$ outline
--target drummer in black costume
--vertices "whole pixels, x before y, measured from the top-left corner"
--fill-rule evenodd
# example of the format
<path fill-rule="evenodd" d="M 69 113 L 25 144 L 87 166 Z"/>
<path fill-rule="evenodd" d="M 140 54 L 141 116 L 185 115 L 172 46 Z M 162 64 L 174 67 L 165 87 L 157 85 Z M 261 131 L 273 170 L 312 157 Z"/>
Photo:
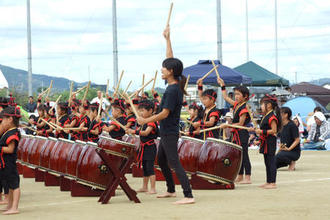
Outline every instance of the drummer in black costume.
<path fill-rule="evenodd" d="M 66 125 L 70 123 L 70 121 L 69 117 L 67 113 L 68 113 L 68 103 L 59 103 L 57 106 L 58 121 L 56 121 L 56 124 L 61 127 L 64 128 L 65 126 Z M 68 136 L 69 131 L 67 130 L 63 130 L 59 128 L 57 128 L 56 131 L 56 136 L 57 138 L 61 138 L 68 139 L 69 135 Z"/>
<path fill-rule="evenodd" d="M 204 80 L 200 79 L 197 81 L 199 97 L 205 108 L 203 118 L 199 124 L 200 124 L 201 129 L 211 128 L 212 127 L 216 126 L 219 121 L 221 116 L 220 111 L 216 106 L 217 93 L 212 89 L 208 89 L 204 91 L 203 90 L 203 81 Z M 215 129 L 209 131 L 202 134 L 204 140 L 209 137 L 215 138 L 219 138 L 220 134 L 220 130 L 219 129 Z M 198 123 L 194 124 L 195 127 Z"/>
<path fill-rule="evenodd" d="M 235 101 L 230 98 L 227 94 L 224 81 L 220 78 L 218 78 L 218 82 L 221 87 L 223 96 L 225 100 L 230 104 L 234 106 L 233 119 L 232 125 L 246 126 L 250 123 L 251 119 L 248 110 L 246 106 L 249 98 L 249 90 L 244 86 L 238 86 L 234 88 Z M 242 161 L 241 168 L 239 172 L 239 175 L 235 182 L 243 184 L 251 184 L 251 165 L 248 152 L 249 133 L 247 130 L 232 128 L 232 141 L 236 144 L 242 146 L 243 152 L 243 156 Z M 222 124 L 220 128 L 226 128 L 226 124 Z M 245 179 L 243 177 L 245 171 Z"/>
<path fill-rule="evenodd" d="M 98 115 L 99 104 L 98 103 L 94 103 L 90 105 L 90 112 L 89 117 L 91 121 L 90 125 L 88 129 L 88 141 L 92 142 L 97 143 L 99 139 L 99 135 L 103 132 L 102 131 L 104 124 Z"/>
<path fill-rule="evenodd" d="M 126 103 L 126 109 L 125 109 L 127 117 L 126 115 L 126 128 L 135 129 L 136 125 L 136 118 L 134 114 L 130 105 L 130 103 Z"/>
<path fill-rule="evenodd" d="M 111 105 L 112 113 L 113 117 L 120 123 L 125 126 L 126 125 L 126 121 L 124 113 L 125 113 L 125 107 L 124 100 L 120 99 L 115 99 Z M 113 121 L 112 121 L 109 126 L 105 126 L 103 129 L 104 131 L 109 132 L 109 134 L 112 138 L 116 139 L 121 140 L 124 135 L 125 135 L 125 131 L 124 129 L 120 127 L 120 125 Z"/>
<path fill-rule="evenodd" d="M 135 134 L 140 136 L 140 145 L 139 152 L 137 160 L 140 167 L 142 162 L 143 172 L 143 184 L 142 188 L 137 191 L 140 192 L 147 192 L 150 194 L 156 194 L 156 187 L 155 189 L 156 181 L 156 177 L 154 171 L 154 164 L 156 156 L 157 150 L 155 142 L 159 134 L 158 123 L 156 122 L 150 122 L 146 124 L 136 130 L 130 129 L 129 128 L 127 132 L 131 134 Z M 154 103 L 149 100 L 145 99 L 141 100 L 138 106 L 140 116 L 144 118 L 148 118 L 148 117 L 152 116 L 154 109 Z M 150 183 L 151 187 L 148 191 L 148 184 L 150 178 Z"/>
<path fill-rule="evenodd" d="M 189 105 L 188 110 L 190 117 L 188 120 L 192 123 L 190 124 L 189 125 L 189 130 L 184 134 L 187 136 L 188 136 L 199 139 L 203 139 L 202 133 L 201 135 L 200 132 L 200 125 L 199 125 L 202 119 L 203 115 L 203 110 L 202 106 L 197 105 L 194 101 L 193 103 Z"/>
<path fill-rule="evenodd" d="M 177 149 L 177 144 L 179 136 L 179 127 L 180 115 L 182 106 L 184 90 L 186 79 L 182 74 L 183 68 L 182 62 L 178 59 L 173 57 L 173 53 L 171 45 L 169 26 L 167 26 L 163 34 L 167 43 L 166 56 L 167 58 L 163 61 L 162 68 L 162 79 L 167 81 L 168 85 L 162 98 L 160 106 L 160 113 L 154 115 L 148 118 L 142 118 L 137 115 L 137 122 L 141 125 L 147 124 L 151 122 L 160 122 L 160 135 L 161 139 L 159 144 L 158 155 L 158 163 L 166 180 L 167 188 L 167 192 L 156 197 L 161 198 L 176 197 L 175 190 L 175 186 L 170 167 L 173 168 L 182 186 L 184 195 L 184 199 L 175 202 L 175 204 L 190 204 L 195 202 L 192 193 L 188 178 L 179 160 Z"/>

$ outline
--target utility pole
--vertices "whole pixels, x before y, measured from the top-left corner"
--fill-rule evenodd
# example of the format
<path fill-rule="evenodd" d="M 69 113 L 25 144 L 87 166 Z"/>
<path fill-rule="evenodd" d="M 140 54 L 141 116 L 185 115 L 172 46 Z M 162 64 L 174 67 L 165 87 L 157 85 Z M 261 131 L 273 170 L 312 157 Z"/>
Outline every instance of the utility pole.
<path fill-rule="evenodd" d="M 222 35 L 221 18 L 221 0 L 217 0 L 216 2 L 217 6 L 216 9 L 217 17 L 216 15 L 217 21 L 217 57 L 221 64 L 223 63 L 222 48 Z M 217 102 L 218 108 L 220 108 L 224 106 L 224 100 L 222 96 L 222 92 L 220 87 L 218 87 L 218 97 Z"/>
<path fill-rule="evenodd" d="M 278 39 L 277 32 L 277 0 L 275 0 L 275 72 L 278 76 L 278 46 L 277 39 L 278 41 L 277 37 Z"/>
<path fill-rule="evenodd" d="M 248 0 L 246 0 L 246 62 L 250 61 L 249 60 L 249 41 L 248 26 Z"/>
<path fill-rule="evenodd" d="M 31 96 L 32 96 L 32 60 L 31 43 L 31 29 L 30 12 L 30 0 L 27 0 L 27 37 L 28 55 L 28 95 Z"/>
<path fill-rule="evenodd" d="M 117 26 L 116 9 L 116 0 L 112 0 L 112 21 L 113 39 L 113 86 L 116 86 L 118 82 L 118 56 L 117 39 Z"/>

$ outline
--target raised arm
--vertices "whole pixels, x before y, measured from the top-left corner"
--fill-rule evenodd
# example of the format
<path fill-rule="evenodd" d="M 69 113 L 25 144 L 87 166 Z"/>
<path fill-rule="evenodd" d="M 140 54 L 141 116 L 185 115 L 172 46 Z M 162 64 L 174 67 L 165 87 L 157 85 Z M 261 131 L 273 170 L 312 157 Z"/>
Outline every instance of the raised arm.
<path fill-rule="evenodd" d="M 222 93 L 224 100 L 228 102 L 229 104 L 234 105 L 235 103 L 234 99 L 233 101 L 229 96 L 228 98 L 227 92 L 224 88 L 224 91 L 222 88 Z M 222 87 L 225 87 L 225 85 L 224 81 L 220 78 L 217 79 L 219 85 Z"/>
<path fill-rule="evenodd" d="M 165 29 L 163 33 L 163 35 L 166 41 L 166 58 L 173 58 L 174 56 L 173 57 L 173 52 L 171 44 L 170 35 L 170 29 L 169 24 Z"/>
<path fill-rule="evenodd" d="M 203 85 L 203 80 L 202 79 L 198 79 L 197 81 L 198 91 L 198 95 L 201 102 L 203 91 L 203 87 L 202 89 Z"/>

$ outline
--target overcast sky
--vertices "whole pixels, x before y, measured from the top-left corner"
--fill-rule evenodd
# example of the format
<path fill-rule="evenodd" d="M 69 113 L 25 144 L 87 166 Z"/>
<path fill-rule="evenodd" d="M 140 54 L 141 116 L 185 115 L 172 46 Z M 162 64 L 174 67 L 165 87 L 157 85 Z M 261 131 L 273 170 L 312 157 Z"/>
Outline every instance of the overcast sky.
<path fill-rule="evenodd" d="M 112 0 L 31 0 L 33 73 L 64 77 L 80 82 L 88 81 L 88 65 L 91 71 L 91 80 L 96 83 L 105 84 L 107 78 L 112 79 Z M 278 0 L 278 32 L 279 74 L 293 82 L 295 78 L 294 72 L 298 72 L 298 82 L 321 78 L 329 77 L 330 51 L 330 0 Z M 133 79 L 133 88 L 138 87 L 141 83 L 142 73 L 147 74 L 147 79 L 153 77 L 155 70 L 161 69 L 161 63 L 165 56 L 165 42 L 162 36 L 162 32 L 166 22 L 170 0 L 117 0 L 119 71 L 125 69 L 123 83 L 124 87 Z M 174 52 L 175 56 L 181 59 L 186 67 L 197 63 L 199 59 L 216 59 L 216 0 L 174 0 L 174 6 L 171 22 L 171 34 Z M 26 0 L 0 0 L 0 64 L 6 65 L 27 70 L 26 11 Z M 249 0 L 249 36 L 250 60 L 275 73 L 274 30 L 274 1 L 268 0 Z M 245 0 L 222 0 L 222 11 L 223 64 L 232 68 L 246 62 L 245 19 Z M 157 81 L 157 86 L 164 86 L 159 77 Z"/>

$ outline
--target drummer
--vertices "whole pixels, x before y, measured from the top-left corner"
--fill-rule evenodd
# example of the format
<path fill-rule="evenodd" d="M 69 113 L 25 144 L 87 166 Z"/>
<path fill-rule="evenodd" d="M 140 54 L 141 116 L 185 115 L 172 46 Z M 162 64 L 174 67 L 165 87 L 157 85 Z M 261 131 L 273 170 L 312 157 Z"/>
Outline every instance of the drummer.
<path fill-rule="evenodd" d="M 250 123 L 251 119 L 246 105 L 249 99 L 249 90 L 244 86 L 238 86 L 234 88 L 235 101 L 227 95 L 226 89 L 224 81 L 220 78 L 218 78 L 218 82 L 221 87 L 223 96 L 226 102 L 234 106 L 233 118 L 232 125 L 246 126 Z M 247 130 L 233 128 L 232 131 L 233 135 L 231 140 L 236 144 L 242 146 L 243 152 L 243 157 L 240 171 L 238 176 L 235 182 L 242 184 L 251 184 L 251 165 L 248 152 L 249 134 Z M 222 124 L 221 127 L 225 129 L 227 124 Z M 245 180 L 243 176 L 245 172 Z"/>
<path fill-rule="evenodd" d="M 102 133 L 102 129 L 104 125 L 104 123 L 103 123 L 98 115 L 99 104 L 98 103 L 94 103 L 90 105 L 90 112 L 89 116 L 91 121 L 88 131 L 88 141 L 92 142 L 97 143 L 99 139 L 99 135 Z M 102 107 L 101 110 L 102 112 Z"/>
<path fill-rule="evenodd" d="M 70 124 L 66 125 L 65 126 L 65 127 L 70 128 L 77 128 L 79 127 L 80 117 L 80 113 L 79 115 L 78 110 L 80 103 L 80 102 L 76 100 L 77 101 L 72 101 L 71 108 L 71 115 L 69 116 L 70 120 Z M 70 132 L 71 140 L 79 140 L 79 132 L 75 131 L 72 131 Z"/>
<path fill-rule="evenodd" d="M 113 117 L 121 124 L 125 126 L 126 125 L 125 112 L 125 107 L 124 100 L 120 99 L 115 99 L 111 105 L 112 113 Z M 124 135 L 125 135 L 125 131 L 124 129 L 120 127 L 120 125 L 113 121 L 112 121 L 109 126 L 105 126 L 103 129 L 103 131 L 109 132 L 109 134 L 112 138 L 116 139 L 121 140 Z"/>
<path fill-rule="evenodd" d="M 190 106 L 189 104 L 189 112 L 190 118 L 188 119 L 190 122 L 189 131 L 186 132 L 185 135 L 188 136 L 199 139 L 203 139 L 202 133 L 201 135 L 200 132 L 200 121 L 202 120 L 203 114 L 203 110 L 202 106 L 197 105 L 194 101 Z"/>
<path fill-rule="evenodd" d="M 57 107 L 58 121 L 56 121 L 56 125 L 60 126 L 60 127 L 64 128 L 64 126 L 70 123 L 70 120 L 67 113 L 68 113 L 68 103 L 66 103 L 62 102 L 57 105 Z M 67 130 L 63 130 L 59 128 L 57 128 L 56 131 L 56 138 L 61 138 L 68 139 L 69 135 L 68 136 L 69 131 Z"/>
<path fill-rule="evenodd" d="M 80 116 L 79 121 L 79 126 L 77 126 L 81 129 L 78 132 L 77 137 L 79 140 L 87 142 L 88 140 L 88 132 L 87 132 L 90 125 L 90 119 L 88 115 L 89 114 L 89 110 L 90 104 L 88 100 L 85 100 L 79 107 Z"/>
<path fill-rule="evenodd" d="M 180 115 L 183 99 L 183 94 L 186 93 L 184 89 L 186 80 L 182 73 L 183 69 L 183 63 L 178 59 L 173 57 L 173 53 L 171 45 L 169 25 L 167 26 L 163 34 L 166 40 L 167 45 L 166 54 L 167 58 L 163 61 L 162 68 L 162 79 L 166 80 L 168 84 L 160 105 L 160 113 L 154 115 L 148 118 L 144 118 L 137 116 L 137 122 L 141 125 L 147 124 L 151 122 L 160 122 L 160 137 L 161 137 L 158 149 L 158 163 L 166 180 L 167 188 L 167 192 L 156 197 L 161 198 L 165 198 L 176 197 L 175 190 L 175 186 L 170 167 L 173 168 L 183 188 L 184 198 L 174 203 L 177 204 L 191 204 L 195 202 L 187 175 L 182 166 L 179 159 L 177 149 L 177 144 L 179 136 L 179 131 Z"/>
<path fill-rule="evenodd" d="M 125 111 L 126 113 L 126 128 L 130 128 L 134 130 L 136 126 L 136 118 L 132 110 L 132 106 L 131 108 L 130 103 L 128 103 L 127 102 Z"/>
<path fill-rule="evenodd" d="M 127 132 L 131 134 L 135 134 L 140 136 L 140 147 L 138 157 L 139 167 L 142 162 L 143 172 L 143 184 L 142 188 L 137 191 L 139 192 L 147 192 L 150 194 L 156 194 L 156 190 L 155 186 L 156 182 L 156 177 L 154 171 L 154 164 L 157 150 L 156 145 L 154 140 L 159 136 L 158 126 L 157 122 L 150 122 L 145 124 L 138 130 L 128 129 Z M 144 118 L 148 118 L 152 116 L 154 109 L 154 103 L 151 101 L 146 99 L 139 102 L 138 108 L 140 116 Z M 151 187 L 149 191 L 148 190 L 148 185 L 149 179 Z"/>
<path fill-rule="evenodd" d="M 192 125 L 195 127 L 199 124 L 202 129 L 210 128 L 216 126 L 220 119 L 221 114 L 219 109 L 217 109 L 216 105 L 217 93 L 212 89 L 208 89 L 204 91 L 203 90 L 203 81 L 204 80 L 200 79 L 197 81 L 198 87 L 198 93 L 201 100 L 205 108 L 205 109 L 202 120 L 200 122 L 196 122 Z M 202 133 L 204 139 L 205 139 L 209 137 L 215 138 L 219 138 L 220 134 L 220 130 L 219 129 L 215 129 L 210 131 Z"/>

